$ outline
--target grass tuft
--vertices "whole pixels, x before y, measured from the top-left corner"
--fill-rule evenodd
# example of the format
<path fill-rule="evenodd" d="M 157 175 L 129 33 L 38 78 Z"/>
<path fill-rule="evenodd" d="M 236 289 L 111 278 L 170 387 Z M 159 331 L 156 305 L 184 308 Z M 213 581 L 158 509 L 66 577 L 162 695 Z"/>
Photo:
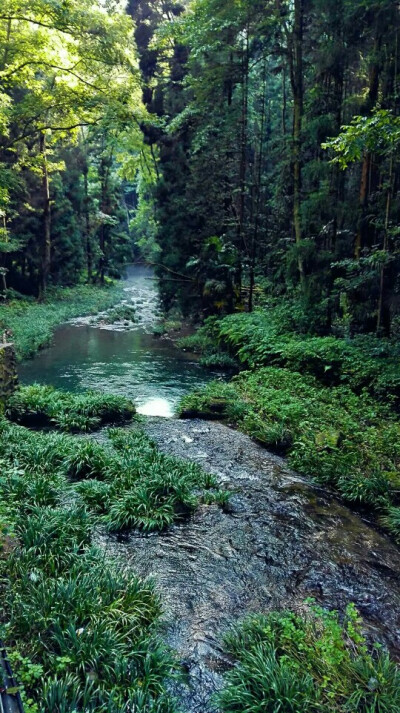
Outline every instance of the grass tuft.
<path fill-rule="evenodd" d="M 7 401 L 6 416 L 12 421 L 28 427 L 51 427 L 68 432 L 87 432 L 96 430 L 107 424 L 124 422 L 132 419 L 135 412 L 135 408 L 132 402 L 121 396 L 111 395 L 89 391 L 79 394 L 73 394 L 57 390 L 51 386 L 36 384 L 20 387 Z"/>

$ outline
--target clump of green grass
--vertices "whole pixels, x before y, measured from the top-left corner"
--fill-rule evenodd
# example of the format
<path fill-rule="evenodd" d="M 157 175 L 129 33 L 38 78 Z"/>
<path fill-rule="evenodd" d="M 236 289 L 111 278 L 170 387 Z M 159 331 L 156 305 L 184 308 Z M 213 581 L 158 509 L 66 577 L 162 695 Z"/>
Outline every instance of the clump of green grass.
<path fill-rule="evenodd" d="M 312 604 L 303 617 L 291 612 L 275 612 L 265 616 L 254 616 L 246 620 L 227 635 L 225 644 L 227 651 L 234 659 L 236 665 L 227 674 L 224 688 L 217 698 L 220 710 L 225 713 L 333 713 L 397 713 L 400 708 L 400 670 L 390 657 L 377 646 L 369 650 L 362 632 L 362 622 L 353 604 L 347 607 L 344 623 L 340 622 L 337 612 L 330 612 Z"/>
<path fill-rule="evenodd" d="M 26 713 L 70 713 L 83 710 L 93 713 L 126 713 L 131 710 L 140 713 L 176 713 L 175 704 L 166 691 L 165 681 L 176 673 L 175 661 L 157 635 L 160 603 L 150 583 L 143 582 L 123 567 L 113 563 L 91 543 L 93 528 L 102 525 L 113 531 L 136 528 L 146 532 L 162 529 L 192 512 L 199 502 L 226 504 L 228 495 L 219 489 L 216 480 L 196 465 L 160 454 L 151 440 L 140 430 L 110 429 L 108 442 L 102 444 L 86 438 L 56 433 L 35 432 L 2 419 L 0 423 L 0 534 L 12 533 L 12 545 L 6 557 L 0 557 L 0 577 L 5 584 L 0 593 L 4 619 L 3 632 L 23 697 Z"/>
<path fill-rule="evenodd" d="M 40 303 L 30 300 L 13 299 L 0 306 L 0 330 L 7 329 L 12 332 L 14 342 L 19 359 L 30 357 L 50 342 L 56 326 L 78 316 L 93 314 L 110 308 L 121 300 L 124 294 L 123 285 L 114 284 L 103 287 L 86 285 L 49 291 L 45 301 Z"/>
<path fill-rule="evenodd" d="M 389 409 L 379 404 L 367 395 L 357 395 L 345 387 L 323 388 L 314 378 L 272 367 L 249 372 L 243 372 L 229 384 L 214 382 L 182 399 L 179 409 L 180 416 L 186 417 L 221 418 L 235 425 L 273 451 L 288 457 L 290 465 L 298 471 L 336 488 L 347 501 L 373 507 L 379 513 L 396 504 L 399 478 L 400 452 L 400 424 L 391 414 Z M 384 520 L 396 536 L 395 518 Z"/>
<path fill-rule="evenodd" d="M 45 427 L 49 426 L 64 431 L 75 432 L 96 430 L 107 424 L 114 423 L 120 423 L 130 420 L 136 411 L 132 402 L 121 396 L 88 391 L 80 394 L 73 394 L 57 390 L 51 386 L 36 384 L 20 387 L 7 401 L 6 416 L 12 421 L 29 427 Z"/>
<path fill-rule="evenodd" d="M 134 305 L 126 303 L 122 303 L 108 310 L 107 315 L 101 317 L 101 322 L 108 324 L 113 324 L 117 322 L 128 322 L 132 323 L 135 322 L 135 313 L 136 313 Z"/>
<path fill-rule="evenodd" d="M 201 357 L 199 363 L 204 367 L 216 370 L 234 371 L 238 371 L 238 364 L 237 360 L 225 352 L 220 351 L 218 352 L 212 352 L 206 355 Z"/>
<path fill-rule="evenodd" d="M 110 484 L 109 497 L 109 508 L 105 518 L 108 528 L 112 531 L 119 531 L 134 528 L 147 532 L 163 530 L 177 520 L 184 518 L 196 509 L 201 501 L 212 494 L 216 497 L 220 491 L 215 481 L 198 466 L 160 453 L 149 438 L 143 432 L 127 431 L 116 429 L 109 431 L 111 441 L 118 454 L 106 475 L 106 481 Z"/>
<path fill-rule="evenodd" d="M 225 506 L 229 494 L 219 488 L 216 480 L 195 464 L 183 461 L 160 453 L 148 436 L 140 430 L 109 429 L 109 442 L 102 444 L 90 439 L 49 433 L 38 433 L 3 421 L 0 425 L 0 457 L 9 462 L 17 473 L 10 489 L 20 497 L 29 480 L 27 493 L 31 493 L 31 506 L 42 496 L 44 505 L 53 503 L 60 488 L 77 494 L 88 510 L 97 516 L 101 515 L 102 521 L 110 531 L 116 532 L 131 529 L 137 529 L 147 532 L 162 530 L 192 513 L 201 502 L 215 502 Z M 27 481 L 24 475 L 24 470 L 30 474 Z"/>

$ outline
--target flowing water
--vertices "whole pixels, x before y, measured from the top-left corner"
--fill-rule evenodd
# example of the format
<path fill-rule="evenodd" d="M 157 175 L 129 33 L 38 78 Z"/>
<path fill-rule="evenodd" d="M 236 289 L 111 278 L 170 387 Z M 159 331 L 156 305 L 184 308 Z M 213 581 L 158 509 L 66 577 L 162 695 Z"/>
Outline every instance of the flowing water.
<path fill-rule="evenodd" d="M 32 360 L 25 361 L 20 367 L 19 374 L 22 383 L 40 382 L 71 391 L 93 389 L 125 395 L 134 401 L 139 412 L 145 415 L 172 417 L 176 405 L 183 394 L 204 383 L 215 375 L 204 369 L 189 355 L 177 349 L 171 340 L 154 336 L 153 331 L 160 318 L 160 307 L 157 289 L 151 269 L 140 266 L 129 266 L 127 270 L 124 302 L 135 308 L 135 322 L 125 322 L 107 323 L 107 314 L 73 320 L 57 329 L 50 347 L 42 351 Z"/>
<path fill-rule="evenodd" d="M 363 615 L 368 636 L 387 645 L 395 656 L 400 656 L 400 564 L 398 548 L 382 533 L 320 488 L 289 470 L 283 460 L 269 453 L 246 437 L 221 424 L 150 417 L 144 426 L 163 451 L 202 464 L 233 492 L 229 507 L 223 511 L 215 505 L 201 506 L 191 519 L 160 534 L 147 537 L 134 533 L 120 538 L 98 533 L 98 541 L 114 557 L 121 558 L 134 572 L 153 578 L 164 603 L 165 637 L 177 654 L 187 675 L 186 682 L 173 688 L 185 713 L 210 713 L 215 710 L 212 694 L 222 686 L 222 672 L 230 665 L 220 645 L 225 631 L 244 614 L 283 608 L 302 609 L 305 598 L 312 596 L 322 605 L 344 611 L 347 603 L 353 601 Z M 151 335 L 159 310 L 157 293 L 149 271 L 136 267 L 129 271 L 126 287 L 126 300 L 136 305 L 136 324 L 106 324 L 105 314 L 96 327 L 91 318 L 80 319 L 57 330 L 53 346 L 22 366 L 21 377 L 26 383 L 36 380 L 75 390 L 89 386 L 133 397 L 142 413 L 159 416 L 171 415 L 176 402 L 185 391 L 205 382 L 211 376 L 167 341 Z"/>

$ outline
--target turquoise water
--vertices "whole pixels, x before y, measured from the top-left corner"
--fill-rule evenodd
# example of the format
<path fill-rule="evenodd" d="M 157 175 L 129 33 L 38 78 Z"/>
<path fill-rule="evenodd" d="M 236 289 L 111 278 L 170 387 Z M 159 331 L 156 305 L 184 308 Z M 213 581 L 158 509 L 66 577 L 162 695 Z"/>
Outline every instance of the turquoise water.
<path fill-rule="evenodd" d="M 40 352 L 35 358 L 22 363 L 19 370 L 21 382 L 26 384 L 36 382 L 51 384 L 58 388 L 74 391 L 85 389 L 96 389 L 109 393 L 121 394 L 134 400 L 139 412 L 147 415 L 172 416 L 175 408 L 182 395 L 214 378 L 216 374 L 202 368 L 193 356 L 179 351 L 169 339 L 153 336 L 153 329 L 160 316 L 160 309 L 157 286 L 150 269 L 139 266 L 130 266 L 127 271 L 124 302 L 135 305 L 135 323 L 117 323 L 109 325 L 102 321 L 102 315 L 96 318 L 85 317 L 59 327 L 55 333 L 51 346 Z"/>

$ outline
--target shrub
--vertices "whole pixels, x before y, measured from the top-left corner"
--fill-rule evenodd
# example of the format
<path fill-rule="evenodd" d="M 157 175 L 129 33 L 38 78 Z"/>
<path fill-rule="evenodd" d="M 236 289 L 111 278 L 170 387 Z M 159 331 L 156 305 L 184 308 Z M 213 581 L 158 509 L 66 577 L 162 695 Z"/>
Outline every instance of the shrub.
<path fill-rule="evenodd" d="M 383 401 L 390 400 L 396 407 L 400 402 L 400 375 L 399 360 L 400 352 L 398 344 L 370 336 L 359 336 L 352 340 L 333 337 L 316 337 L 297 333 L 294 325 L 280 319 L 281 310 L 277 308 L 270 308 L 265 311 L 261 311 L 250 314 L 231 315 L 214 324 L 214 340 L 223 345 L 244 365 L 252 369 L 268 366 L 277 366 L 313 376 L 326 385 L 348 385 L 355 393 L 360 393 L 366 388 L 373 396 Z"/>

